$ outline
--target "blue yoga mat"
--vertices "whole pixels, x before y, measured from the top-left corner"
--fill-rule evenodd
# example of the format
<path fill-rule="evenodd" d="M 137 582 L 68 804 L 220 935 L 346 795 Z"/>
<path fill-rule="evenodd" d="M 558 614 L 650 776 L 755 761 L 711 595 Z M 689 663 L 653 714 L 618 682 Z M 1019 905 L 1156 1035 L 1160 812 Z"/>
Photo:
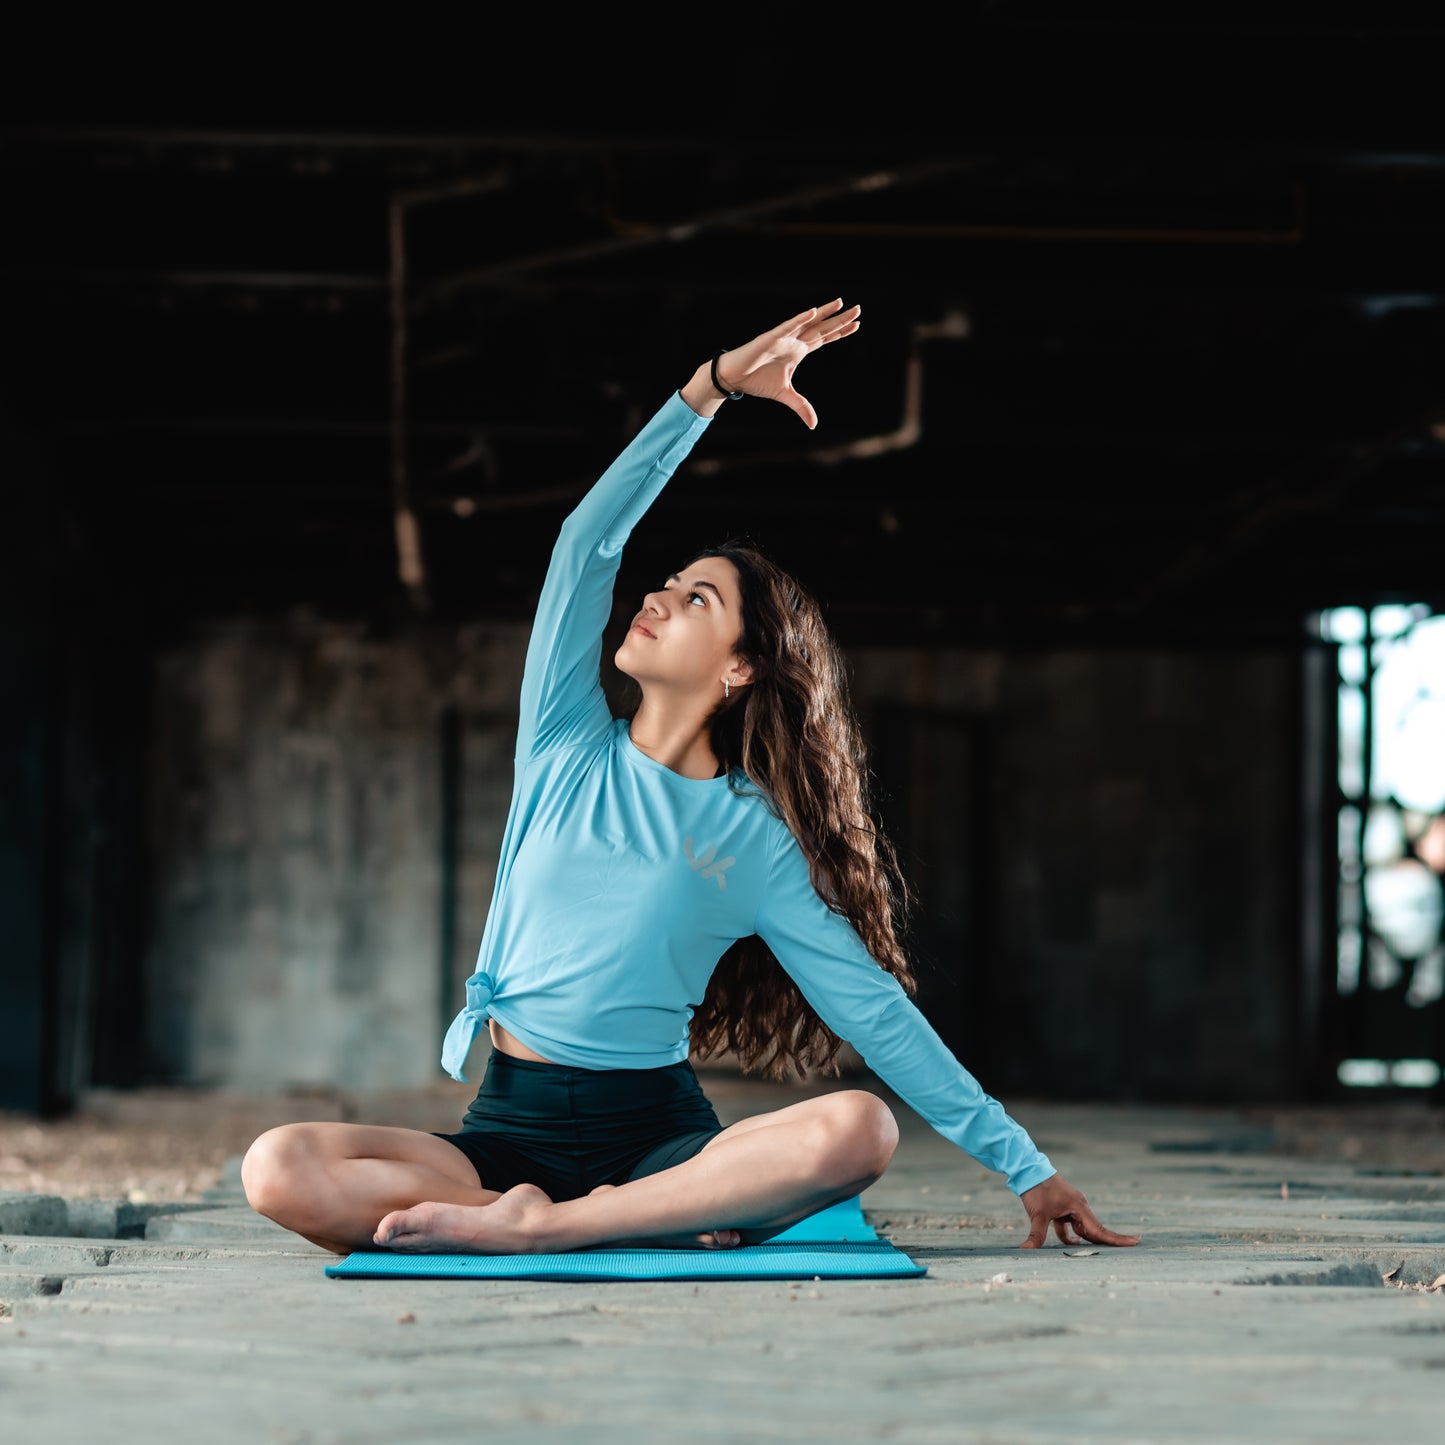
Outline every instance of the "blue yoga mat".
<path fill-rule="evenodd" d="M 601 1248 L 527 1255 L 409 1254 L 386 1251 L 358 1251 L 325 1268 L 325 1275 L 337 1278 L 409 1278 L 434 1277 L 527 1279 L 557 1281 L 861 1278 L 868 1277 L 918 1277 L 927 1271 L 880 1236 L 865 1222 L 856 1196 L 810 1216 L 763 1243 L 724 1250 L 627 1248 Z"/>

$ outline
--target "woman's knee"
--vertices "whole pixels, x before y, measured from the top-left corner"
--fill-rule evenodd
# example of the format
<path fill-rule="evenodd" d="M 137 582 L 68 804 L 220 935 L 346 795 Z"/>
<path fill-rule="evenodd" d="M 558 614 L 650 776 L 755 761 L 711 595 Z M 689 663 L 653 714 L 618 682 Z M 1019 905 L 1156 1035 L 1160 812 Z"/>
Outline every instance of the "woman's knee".
<path fill-rule="evenodd" d="M 888 1106 L 877 1096 L 864 1090 L 843 1090 L 828 1096 L 823 1116 L 826 1157 L 830 1170 L 838 1175 L 838 1184 L 864 1186 L 882 1176 L 892 1159 L 900 1137 L 897 1122 Z"/>
<path fill-rule="evenodd" d="M 275 1127 L 257 1137 L 246 1152 L 241 1165 L 241 1179 L 248 1203 L 259 1212 L 274 1217 L 303 1189 L 302 1179 L 318 1161 L 318 1149 L 311 1127 L 305 1124 L 289 1124 Z"/>

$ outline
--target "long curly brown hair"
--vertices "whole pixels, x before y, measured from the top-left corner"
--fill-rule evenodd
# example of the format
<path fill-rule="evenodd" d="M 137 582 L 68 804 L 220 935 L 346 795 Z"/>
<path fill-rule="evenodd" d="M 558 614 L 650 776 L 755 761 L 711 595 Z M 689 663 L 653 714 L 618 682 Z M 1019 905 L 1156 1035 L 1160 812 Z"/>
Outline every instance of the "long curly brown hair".
<path fill-rule="evenodd" d="M 795 580 L 748 542 L 731 540 L 693 556 L 723 558 L 735 565 L 740 583 L 742 632 L 738 650 L 752 665 L 752 682 L 724 701 L 710 723 L 712 749 L 740 787 L 755 786 L 798 841 L 808 859 L 812 885 L 833 910 L 849 920 L 873 958 L 913 995 L 918 987 L 901 943 L 911 896 L 894 848 L 876 820 L 866 745 L 850 699 L 844 658 L 814 598 Z M 817 1072 L 837 1076 L 841 1040 L 821 1020 L 760 937 L 739 938 L 722 956 L 690 1024 L 691 1051 L 701 1058 L 730 1050 L 745 1070 L 777 1079 Z"/>

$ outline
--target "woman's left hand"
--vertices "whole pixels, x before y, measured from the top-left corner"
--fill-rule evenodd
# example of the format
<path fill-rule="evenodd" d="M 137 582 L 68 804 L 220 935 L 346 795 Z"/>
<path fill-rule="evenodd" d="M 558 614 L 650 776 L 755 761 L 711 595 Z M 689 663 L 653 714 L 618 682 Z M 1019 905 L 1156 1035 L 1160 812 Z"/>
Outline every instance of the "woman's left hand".
<path fill-rule="evenodd" d="M 1030 1232 L 1021 1247 L 1026 1249 L 1043 1248 L 1051 1223 L 1061 1243 L 1076 1246 L 1082 1242 L 1121 1247 L 1139 1244 L 1141 1236 L 1120 1234 L 1105 1227 L 1094 1214 L 1082 1192 L 1067 1182 L 1062 1175 L 1056 1174 L 1019 1196 L 1030 1218 Z"/>
<path fill-rule="evenodd" d="M 814 350 L 858 331 L 861 305 L 845 308 L 840 297 L 821 306 L 812 307 L 727 352 L 716 361 L 719 381 L 729 392 L 738 391 L 755 398 L 777 401 L 793 410 L 811 430 L 817 426 L 817 415 L 811 403 L 792 386 L 795 369 Z M 711 417 L 721 408 L 723 398 L 711 384 L 709 364 L 702 365 L 681 392 L 684 400 L 700 415 Z"/>

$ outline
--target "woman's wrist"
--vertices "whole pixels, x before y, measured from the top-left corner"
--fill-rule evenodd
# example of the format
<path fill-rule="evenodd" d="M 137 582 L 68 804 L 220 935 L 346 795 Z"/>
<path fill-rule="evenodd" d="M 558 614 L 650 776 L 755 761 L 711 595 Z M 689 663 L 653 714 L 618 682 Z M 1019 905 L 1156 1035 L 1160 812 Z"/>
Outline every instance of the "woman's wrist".
<path fill-rule="evenodd" d="M 713 418 L 721 408 L 726 398 L 715 389 L 712 382 L 712 360 L 701 364 L 690 379 L 680 390 L 681 397 L 690 408 L 701 417 Z"/>

